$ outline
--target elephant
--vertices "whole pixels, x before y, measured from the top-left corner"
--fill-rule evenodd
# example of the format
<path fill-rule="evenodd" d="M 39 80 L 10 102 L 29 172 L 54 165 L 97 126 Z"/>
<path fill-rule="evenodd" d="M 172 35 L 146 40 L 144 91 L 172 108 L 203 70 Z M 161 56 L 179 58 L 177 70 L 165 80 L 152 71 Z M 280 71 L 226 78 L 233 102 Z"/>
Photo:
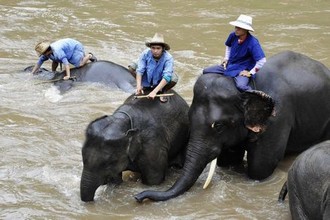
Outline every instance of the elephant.
<path fill-rule="evenodd" d="M 330 138 L 330 70 L 321 63 L 302 54 L 291 51 L 284 51 L 270 57 L 251 82 L 253 90 L 241 92 L 236 88 L 233 79 L 219 74 L 206 74 L 199 77 L 194 85 L 193 98 L 189 111 L 190 134 L 185 161 L 182 174 L 170 189 L 166 191 L 154 191 L 148 190 L 135 195 L 135 199 L 140 203 L 145 199 L 156 201 L 164 201 L 179 196 L 191 188 L 210 161 L 217 159 L 216 165 L 226 167 L 244 164 L 248 178 L 261 181 L 272 175 L 279 162 L 289 152 L 302 152 L 312 145 Z M 246 152 L 246 164 L 244 158 Z"/>
<path fill-rule="evenodd" d="M 70 70 L 72 80 L 61 80 L 65 75 L 65 71 L 58 72 L 51 78 L 49 82 L 54 82 L 55 86 L 63 93 L 72 88 L 76 82 L 95 82 L 100 83 L 111 86 L 111 87 L 118 88 L 128 93 L 134 93 L 136 86 L 136 81 L 128 69 L 120 65 L 110 61 L 98 61 L 89 63 L 81 67 L 75 67 Z M 39 72 L 39 74 L 45 74 L 51 72 L 46 69 L 42 68 Z M 27 67 L 24 71 L 31 71 L 33 67 Z"/>
<path fill-rule="evenodd" d="M 174 96 L 169 97 L 167 103 L 161 103 L 158 97 L 153 100 L 145 98 L 134 98 L 134 95 L 129 96 L 124 103 L 114 111 L 112 115 L 98 118 L 90 123 L 86 130 L 86 138 L 82 148 L 83 168 L 80 187 L 81 200 L 86 202 L 94 200 L 95 192 L 100 185 L 111 184 L 120 184 L 122 181 L 122 172 L 128 170 L 140 173 L 143 184 L 152 185 L 156 185 L 164 181 L 166 172 L 168 167 L 182 168 L 184 160 L 186 146 L 189 138 L 189 124 L 188 113 L 189 107 L 185 100 L 173 90 L 168 90 L 169 94 Z"/>
<path fill-rule="evenodd" d="M 279 201 L 283 202 L 288 191 L 289 194 L 289 203 L 291 215 L 293 220 L 303 220 L 330 219 L 330 139 L 321 143 L 315 145 L 311 148 L 305 151 L 298 156 L 291 166 L 288 172 L 288 181 L 284 184 L 279 197 Z"/>

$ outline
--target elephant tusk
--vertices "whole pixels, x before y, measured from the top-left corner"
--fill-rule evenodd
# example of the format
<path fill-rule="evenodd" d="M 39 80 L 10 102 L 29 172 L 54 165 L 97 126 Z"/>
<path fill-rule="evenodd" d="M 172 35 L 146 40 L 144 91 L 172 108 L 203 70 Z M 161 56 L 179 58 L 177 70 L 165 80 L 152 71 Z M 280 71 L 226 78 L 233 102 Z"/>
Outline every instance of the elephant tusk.
<path fill-rule="evenodd" d="M 210 168 L 207 179 L 206 180 L 204 184 L 203 189 L 206 189 L 211 181 L 216 167 L 217 162 L 217 158 L 215 158 L 211 163 Z"/>
<path fill-rule="evenodd" d="M 211 128 L 214 128 L 215 123 L 214 121 L 211 125 Z"/>

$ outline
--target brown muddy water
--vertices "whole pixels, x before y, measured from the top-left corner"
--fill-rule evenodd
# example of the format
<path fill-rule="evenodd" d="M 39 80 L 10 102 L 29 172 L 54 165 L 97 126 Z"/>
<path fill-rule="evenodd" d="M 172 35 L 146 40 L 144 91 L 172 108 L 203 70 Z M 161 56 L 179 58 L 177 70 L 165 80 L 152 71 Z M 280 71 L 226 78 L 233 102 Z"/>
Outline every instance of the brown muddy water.
<path fill-rule="evenodd" d="M 163 33 L 167 42 L 171 45 L 171 52 L 175 59 L 175 69 L 181 78 L 175 89 L 190 103 L 192 99 L 192 88 L 203 67 L 218 63 L 224 56 L 224 42 L 228 34 L 234 28 L 227 23 L 236 19 L 239 14 L 253 15 L 255 34 L 259 39 L 268 57 L 285 49 L 303 53 L 330 67 L 330 4 L 328 0 L 309 1 L 305 0 L 290 0 L 270 1 L 258 0 L 236 1 L 219 0 L 201 1 L 173 0 L 165 1 L 147 0 L 113 1 L 71 0 L 46 1 L 36 0 L 0 0 L 0 138 L 1 142 L 0 149 L 0 219 L 291 219 L 287 200 L 283 205 L 277 202 L 278 193 L 286 178 L 287 171 L 294 157 L 286 158 L 270 178 L 262 182 L 250 181 L 243 173 L 217 167 L 211 186 L 204 191 L 202 187 L 207 175 L 205 170 L 193 188 L 182 196 L 166 202 L 138 204 L 133 198 L 134 194 L 147 189 L 167 189 L 179 175 L 179 171 L 172 171 L 166 181 L 160 186 L 149 187 L 134 181 L 127 181 L 117 187 L 100 187 L 96 194 L 95 202 L 86 204 L 80 201 L 79 188 L 82 168 L 81 149 L 84 138 L 84 131 L 89 122 L 102 115 L 112 113 L 129 94 L 98 84 L 82 84 L 62 95 L 49 84 L 36 84 L 36 78 L 20 70 L 38 61 L 34 48 L 37 42 L 44 39 L 56 40 L 61 38 L 70 37 L 77 39 L 85 45 L 86 51 L 92 51 L 99 59 L 110 60 L 125 66 L 135 59 L 145 47 L 143 43 L 157 32 Z M 50 69 L 50 61 L 43 66 Z"/>

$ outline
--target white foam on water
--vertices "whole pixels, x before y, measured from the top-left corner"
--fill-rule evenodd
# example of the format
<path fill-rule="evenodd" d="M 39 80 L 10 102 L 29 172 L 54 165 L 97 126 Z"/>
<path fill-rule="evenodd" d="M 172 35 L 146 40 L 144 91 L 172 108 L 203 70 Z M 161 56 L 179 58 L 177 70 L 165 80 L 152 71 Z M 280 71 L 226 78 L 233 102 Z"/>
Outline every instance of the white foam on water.
<path fill-rule="evenodd" d="M 58 87 L 52 86 L 50 88 L 46 90 L 45 94 L 45 98 L 50 102 L 54 103 L 60 101 L 63 97 L 60 93 L 60 91 L 56 88 Z"/>

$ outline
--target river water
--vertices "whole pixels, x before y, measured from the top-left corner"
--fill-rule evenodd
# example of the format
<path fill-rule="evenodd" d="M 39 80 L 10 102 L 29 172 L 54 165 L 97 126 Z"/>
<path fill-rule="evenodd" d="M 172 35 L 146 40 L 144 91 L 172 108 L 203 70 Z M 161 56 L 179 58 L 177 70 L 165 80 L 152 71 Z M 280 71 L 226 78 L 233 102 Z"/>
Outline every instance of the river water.
<path fill-rule="evenodd" d="M 291 50 L 303 53 L 330 67 L 330 4 L 328 0 L 285 0 L 275 1 L 253 0 L 242 1 L 214 0 L 205 1 L 179 0 L 158 1 L 148 0 L 109 1 L 105 0 L 59 0 L 55 1 L 27 0 L 0 0 L 0 7 L 0 141 L 0 219 L 260 219 L 291 219 L 287 199 L 283 205 L 277 202 L 278 193 L 286 178 L 287 171 L 294 157 L 285 158 L 270 178 L 262 182 L 250 181 L 243 173 L 228 169 L 217 168 L 216 173 L 209 188 L 203 191 L 202 186 L 207 174 L 205 170 L 192 189 L 182 196 L 166 202 L 140 204 L 134 201 L 133 195 L 145 189 L 167 189 L 179 175 L 179 171 L 171 171 L 166 181 L 160 186 L 148 187 L 143 185 L 138 181 L 128 180 L 118 187 L 100 187 L 97 191 L 94 203 L 84 203 L 80 201 L 79 187 L 82 168 L 81 149 L 84 139 L 85 129 L 89 122 L 105 114 L 111 114 L 130 94 L 98 84 L 82 84 L 62 95 L 49 84 L 37 84 L 38 79 L 20 71 L 38 60 L 33 46 L 42 39 L 56 40 L 61 38 L 70 37 L 77 39 L 85 45 L 85 49 L 94 53 L 99 59 L 110 60 L 125 66 L 137 58 L 145 47 L 144 43 L 157 32 L 164 33 L 166 42 L 171 45 L 171 52 L 175 59 L 175 69 L 181 79 L 175 88 L 190 105 L 192 98 L 192 90 L 194 83 L 204 67 L 217 63 L 224 56 L 224 41 L 233 27 L 227 23 L 236 19 L 240 13 L 254 16 L 254 33 L 262 44 L 267 57 L 284 50 Z M 50 62 L 46 62 L 43 67 L 50 68 Z"/>

